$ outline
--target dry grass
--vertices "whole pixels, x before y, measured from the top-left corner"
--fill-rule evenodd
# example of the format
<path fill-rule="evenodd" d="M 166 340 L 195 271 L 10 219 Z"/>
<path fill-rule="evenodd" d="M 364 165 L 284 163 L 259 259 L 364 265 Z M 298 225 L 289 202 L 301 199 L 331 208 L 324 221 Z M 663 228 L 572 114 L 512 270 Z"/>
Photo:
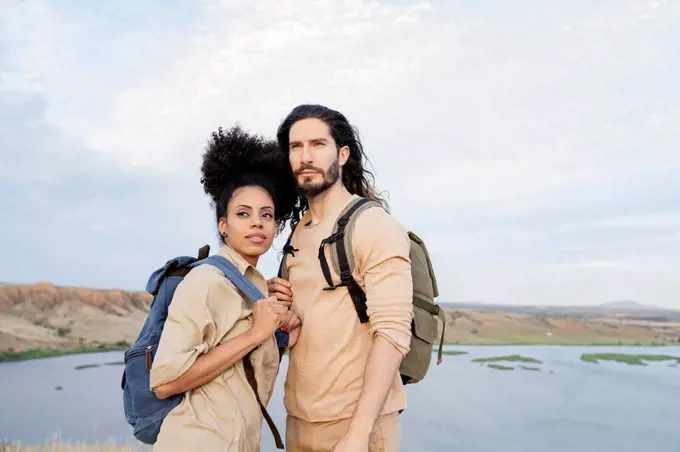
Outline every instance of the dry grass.
<path fill-rule="evenodd" d="M 56 440 L 35 446 L 22 445 L 19 443 L 0 443 L 0 452 L 139 452 L 143 450 L 148 450 L 136 445 L 128 444 L 120 445 L 112 441 L 108 442 L 90 444 L 82 443 L 67 443 Z"/>

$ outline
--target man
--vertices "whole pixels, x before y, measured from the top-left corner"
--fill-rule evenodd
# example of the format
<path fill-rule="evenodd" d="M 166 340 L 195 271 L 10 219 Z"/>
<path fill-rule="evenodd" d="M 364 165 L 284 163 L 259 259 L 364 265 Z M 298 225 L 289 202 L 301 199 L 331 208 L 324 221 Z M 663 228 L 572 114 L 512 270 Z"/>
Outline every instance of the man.
<path fill-rule="evenodd" d="M 291 349 L 284 401 L 287 412 L 286 435 L 287 449 L 291 451 L 399 451 L 401 432 L 399 411 L 406 407 L 405 395 L 399 373 L 399 365 L 410 348 L 412 311 L 412 283 L 409 258 L 410 244 L 406 230 L 381 207 L 371 207 L 361 213 L 356 222 L 352 239 L 355 262 L 353 276 L 366 295 L 369 323 L 361 323 L 346 287 L 340 286 L 331 291 L 320 267 L 319 250 L 322 240 L 330 236 L 338 217 L 351 200 L 366 196 L 386 205 L 369 182 L 371 175 L 364 167 L 364 151 L 356 133 L 342 113 L 317 105 L 302 105 L 295 108 L 280 125 L 277 136 L 281 148 L 287 152 L 301 194 L 300 207 L 293 221 L 294 230 L 286 263 L 288 281 L 276 277 L 268 281 L 269 292 L 282 300 L 293 301 L 292 308 L 302 321 L 302 329 L 296 345 Z M 335 286 L 342 281 L 334 272 L 332 277 Z"/>

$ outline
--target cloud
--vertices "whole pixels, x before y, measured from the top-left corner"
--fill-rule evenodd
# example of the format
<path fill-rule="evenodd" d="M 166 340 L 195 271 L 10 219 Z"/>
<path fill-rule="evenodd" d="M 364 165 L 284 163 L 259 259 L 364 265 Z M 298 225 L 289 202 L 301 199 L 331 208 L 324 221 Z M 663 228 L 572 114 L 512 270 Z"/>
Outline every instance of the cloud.
<path fill-rule="evenodd" d="M 0 151 L 0 177 L 16 194 L 0 203 L 28 215 L 37 199 L 62 229 L 57 241 L 71 248 L 84 235 L 92 246 L 99 236 L 116 263 L 143 262 L 145 269 L 173 253 L 214 237 L 211 217 L 197 179 L 200 153 L 211 130 L 238 121 L 247 129 L 273 136 L 281 119 L 295 105 L 306 102 L 323 103 L 343 111 L 359 128 L 380 188 L 389 191 L 395 216 L 425 239 L 443 281 L 442 294 L 448 300 L 482 299 L 487 301 L 560 303 L 637 296 L 643 302 L 680 306 L 680 289 L 665 269 L 678 264 L 677 217 L 680 211 L 680 154 L 676 151 L 680 126 L 680 64 L 676 57 L 678 2 L 571 2 L 560 7 L 500 4 L 491 9 L 480 3 L 416 1 L 359 1 L 254 2 L 217 0 L 200 3 L 181 1 L 166 4 L 130 2 L 85 7 L 47 2 L 22 2 L 9 6 L 0 18 L 0 119 L 5 120 Z M 98 264 L 100 275 L 63 268 L 58 273 L 64 280 L 141 286 L 141 269 L 117 271 L 113 264 Z M 2 242 L 28 242 L 41 228 L 4 225 Z M 276 270 L 275 254 L 264 259 L 265 274 Z M 616 267 L 591 264 L 626 261 L 637 271 Z M 33 278 L 28 265 L 13 277 Z M 36 251 L 46 261 L 55 255 Z"/>

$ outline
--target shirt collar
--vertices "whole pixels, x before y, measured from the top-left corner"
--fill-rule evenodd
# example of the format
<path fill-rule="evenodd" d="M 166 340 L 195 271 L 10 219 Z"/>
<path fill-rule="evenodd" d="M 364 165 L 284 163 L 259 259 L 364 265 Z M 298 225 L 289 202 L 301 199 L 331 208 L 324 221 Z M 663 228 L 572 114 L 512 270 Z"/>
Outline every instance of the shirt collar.
<path fill-rule="evenodd" d="M 245 275 L 249 268 L 252 271 L 256 271 L 256 268 L 249 263 L 237 252 L 231 247 L 229 245 L 223 244 L 219 250 L 219 254 L 228 259 L 232 263 L 233 263 L 242 275 Z"/>

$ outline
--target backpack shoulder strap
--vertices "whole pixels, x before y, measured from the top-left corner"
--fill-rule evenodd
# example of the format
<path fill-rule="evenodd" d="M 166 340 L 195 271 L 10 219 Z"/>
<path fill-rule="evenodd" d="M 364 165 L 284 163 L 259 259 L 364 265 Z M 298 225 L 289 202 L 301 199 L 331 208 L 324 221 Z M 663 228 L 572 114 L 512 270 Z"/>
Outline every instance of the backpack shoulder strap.
<path fill-rule="evenodd" d="M 252 302 L 256 302 L 264 297 L 260 290 L 238 270 L 234 264 L 224 257 L 220 255 L 213 255 L 195 263 L 197 264 L 208 264 L 213 265 L 220 269 L 229 280 Z M 275 442 L 278 449 L 283 449 L 284 447 L 280 434 L 259 396 L 257 381 L 254 374 L 253 366 L 251 360 L 251 351 L 244 357 L 243 361 L 244 371 L 248 382 L 255 394 L 256 399 L 260 407 L 262 414 L 274 436 Z M 286 338 L 285 345 L 287 345 L 287 333 L 277 330 L 275 334 L 280 347 L 281 345 L 281 337 L 282 333 Z"/>
<path fill-rule="evenodd" d="M 339 232 L 343 232 L 342 236 L 335 243 L 331 245 L 331 260 L 334 270 L 337 274 L 341 274 L 343 266 L 347 265 L 349 272 L 354 273 L 355 263 L 352 242 L 355 223 L 362 212 L 372 207 L 382 207 L 378 202 L 367 198 L 361 198 L 350 203 L 342 212 L 334 228 L 334 234 L 338 234 Z M 346 257 L 346 264 L 340 258 L 343 252 L 338 248 L 344 248 L 344 253 Z"/>
<path fill-rule="evenodd" d="M 203 264 L 208 264 L 213 265 L 220 269 L 229 280 L 253 303 L 266 297 L 259 289 L 238 270 L 234 264 L 224 257 L 220 255 L 213 255 L 201 261 L 197 261 L 194 265 Z M 279 347 L 287 347 L 290 334 L 278 328 L 275 333 L 276 340 Z"/>
<path fill-rule="evenodd" d="M 295 252 L 300 251 L 293 247 L 292 244 L 293 237 L 296 227 L 291 225 L 291 231 L 283 248 L 282 252 L 282 256 L 277 274 L 279 278 L 283 279 L 288 280 L 287 261 L 287 255 L 291 254 L 295 257 Z"/>
<path fill-rule="evenodd" d="M 224 274 L 250 301 L 254 303 L 263 298 L 265 298 L 260 290 L 238 270 L 234 264 L 224 257 L 220 255 L 212 255 L 200 261 L 197 261 L 196 264 L 209 264 L 214 266 L 221 270 Z"/>
<path fill-rule="evenodd" d="M 333 290 L 339 286 L 333 284 L 329 267 L 325 255 L 324 245 L 331 245 L 331 261 L 335 271 L 340 275 L 341 282 L 340 286 L 346 286 L 350 295 L 361 323 L 365 323 L 369 321 L 367 310 L 365 293 L 353 278 L 352 274 L 355 264 L 352 249 L 351 237 L 356 219 L 360 213 L 368 208 L 380 204 L 368 198 L 360 198 L 350 202 L 338 218 L 332 235 L 321 242 L 318 256 L 323 273 L 328 285 L 324 290 Z"/>

